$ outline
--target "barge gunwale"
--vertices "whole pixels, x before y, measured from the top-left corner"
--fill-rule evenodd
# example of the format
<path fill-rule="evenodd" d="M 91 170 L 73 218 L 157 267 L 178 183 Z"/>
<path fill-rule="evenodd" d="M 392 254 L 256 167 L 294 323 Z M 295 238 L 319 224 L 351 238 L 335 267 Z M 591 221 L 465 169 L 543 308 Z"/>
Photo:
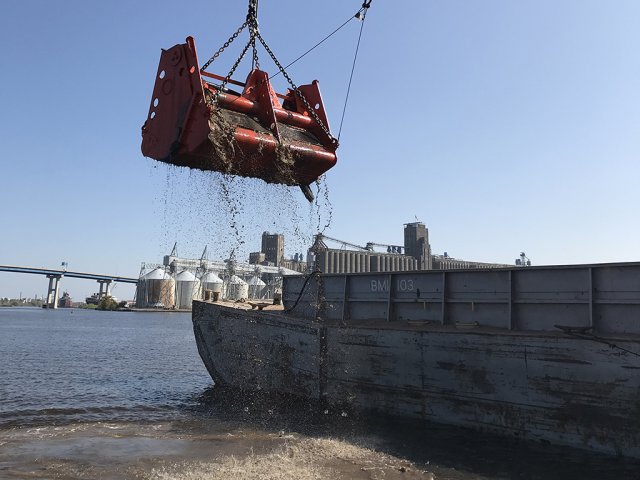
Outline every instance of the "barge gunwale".
<path fill-rule="evenodd" d="M 442 270 L 350 273 L 333 273 L 304 277 L 285 276 L 283 283 L 283 300 L 285 307 L 306 318 L 322 317 L 326 321 L 355 324 L 387 321 L 396 328 L 407 321 L 446 327 L 479 325 L 500 331 L 536 332 L 540 331 L 555 332 L 558 325 L 577 331 L 588 330 L 594 335 L 626 339 L 640 333 L 640 262 L 602 264 L 477 269 L 473 270 Z"/>

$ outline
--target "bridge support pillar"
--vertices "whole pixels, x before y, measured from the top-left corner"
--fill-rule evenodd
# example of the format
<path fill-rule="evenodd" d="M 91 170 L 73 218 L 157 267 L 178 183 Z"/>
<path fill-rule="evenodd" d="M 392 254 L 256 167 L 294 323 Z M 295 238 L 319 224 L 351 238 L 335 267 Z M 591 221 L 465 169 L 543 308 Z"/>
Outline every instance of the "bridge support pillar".
<path fill-rule="evenodd" d="M 51 308 L 56 309 L 58 308 L 59 290 L 59 285 L 62 275 L 57 275 L 52 274 L 46 276 L 49 280 L 49 284 L 45 308 Z"/>
<path fill-rule="evenodd" d="M 111 286 L 112 280 L 108 279 L 110 280 L 97 280 L 99 284 L 99 289 L 98 296 L 100 300 L 106 296 L 111 296 L 110 290 Z"/>

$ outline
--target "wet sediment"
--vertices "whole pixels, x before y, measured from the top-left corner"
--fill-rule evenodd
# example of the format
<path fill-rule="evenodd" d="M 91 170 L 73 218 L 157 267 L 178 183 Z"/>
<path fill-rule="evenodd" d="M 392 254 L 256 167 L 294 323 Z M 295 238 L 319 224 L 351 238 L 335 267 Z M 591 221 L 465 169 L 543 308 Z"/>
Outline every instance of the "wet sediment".
<path fill-rule="evenodd" d="M 363 414 L 338 409 L 330 411 L 317 404 L 302 401 L 293 397 L 243 393 L 234 390 L 211 387 L 200 395 L 196 402 L 171 421 L 105 422 L 75 422 L 64 425 L 4 428 L 0 433 L 0 478 L 54 478 L 66 480 L 93 478 L 174 480 L 193 479 L 341 479 L 432 479 L 469 480 L 530 479 L 561 480 L 577 478 L 582 480 L 635 478 L 640 469 L 640 462 L 590 454 L 571 449 L 501 438 L 464 429 Z"/>

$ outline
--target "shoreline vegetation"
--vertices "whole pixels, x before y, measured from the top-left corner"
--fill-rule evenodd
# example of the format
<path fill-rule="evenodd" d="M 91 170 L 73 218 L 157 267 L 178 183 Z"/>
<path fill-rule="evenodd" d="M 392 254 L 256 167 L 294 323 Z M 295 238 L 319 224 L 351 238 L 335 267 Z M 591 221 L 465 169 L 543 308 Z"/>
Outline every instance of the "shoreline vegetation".
<path fill-rule="evenodd" d="M 10 299 L 6 297 L 0 299 L 0 307 L 42 307 L 44 301 L 40 299 L 23 298 L 17 299 Z"/>
<path fill-rule="evenodd" d="M 84 309 L 107 310 L 129 310 L 128 306 L 128 302 L 124 301 L 118 302 L 108 295 L 107 297 L 102 298 L 98 304 L 94 304 L 81 302 L 74 302 L 71 307 L 58 307 L 61 308 L 73 308 Z M 20 298 L 18 299 L 5 297 L 0 299 L 0 307 L 31 307 L 42 308 L 45 303 L 43 299 Z"/>
<path fill-rule="evenodd" d="M 153 308 L 138 308 L 134 306 L 132 301 L 121 301 L 119 302 L 112 297 L 105 297 L 96 304 L 83 302 L 73 302 L 71 306 L 63 307 L 59 305 L 58 309 L 76 309 L 91 310 L 114 311 L 158 312 L 163 313 L 190 313 L 191 309 L 175 309 Z M 13 299 L 0 297 L 0 308 L 4 307 L 11 308 L 19 307 L 34 308 L 42 308 L 45 302 L 41 299 Z"/>
<path fill-rule="evenodd" d="M 128 310 L 128 302 L 126 301 L 117 302 L 113 297 L 109 296 L 104 296 L 95 307 L 98 310 L 107 310 L 111 311 L 120 310 Z"/>

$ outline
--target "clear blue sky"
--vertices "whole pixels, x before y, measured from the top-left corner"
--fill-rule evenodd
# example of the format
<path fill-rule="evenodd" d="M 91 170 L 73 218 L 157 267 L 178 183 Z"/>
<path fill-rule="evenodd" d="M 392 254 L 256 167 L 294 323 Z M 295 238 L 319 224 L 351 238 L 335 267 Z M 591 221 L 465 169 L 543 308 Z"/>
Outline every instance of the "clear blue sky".
<path fill-rule="evenodd" d="M 342 135 L 338 165 L 327 174 L 332 223 L 326 234 L 355 243 L 402 243 L 402 224 L 418 219 L 428 226 L 433 251 L 471 260 L 511 263 L 523 249 L 536 265 L 639 260 L 640 150 L 640 1 L 544 0 L 529 1 L 373 0 L 366 24 Z M 148 110 L 160 50 L 182 42 L 187 35 L 195 36 L 201 59 L 211 56 L 245 18 L 246 2 L 92 1 L 6 0 L 0 18 L 0 40 L 4 47 L 0 94 L 0 131 L 2 136 L 0 264 L 54 267 L 67 260 L 70 269 L 137 276 L 141 262 L 159 262 L 177 240 L 180 255 L 198 257 L 207 244 L 213 259 L 226 256 L 234 242 L 218 177 L 174 169 L 140 155 L 140 129 Z M 310 210 L 297 190 L 266 186 L 258 181 L 240 181 L 231 186 L 239 206 L 243 254 L 259 249 L 262 230 L 286 233 L 288 255 L 302 250 L 307 237 L 328 219 L 328 209 Z M 288 63 L 358 10 L 360 0 L 261 0 L 260 31 L 283 63 Z M 355 20 L 320 48 L 290 69 L 297 84 L 319 79 L 332 127 L 337 130 L 359 26 Z M 47 283 L 41 277 L 0 273 L 0 296 L 43 294 Z M 64 285 L 77 300 L 97 289 L 91 282 L 64 280 Z M 241 38 L 212 70 L 226 73 L 239 51 Z M 132 290 L 123 284 L 113 292 L 122 299 L 132 297 Z M 274 70 L 265 52 L 261 51 L 263 69 Z M 250 66 L 245 61 L 235 77 L 242 80 Z M 285 90 L 280 78 L 275 87 Z"/>

